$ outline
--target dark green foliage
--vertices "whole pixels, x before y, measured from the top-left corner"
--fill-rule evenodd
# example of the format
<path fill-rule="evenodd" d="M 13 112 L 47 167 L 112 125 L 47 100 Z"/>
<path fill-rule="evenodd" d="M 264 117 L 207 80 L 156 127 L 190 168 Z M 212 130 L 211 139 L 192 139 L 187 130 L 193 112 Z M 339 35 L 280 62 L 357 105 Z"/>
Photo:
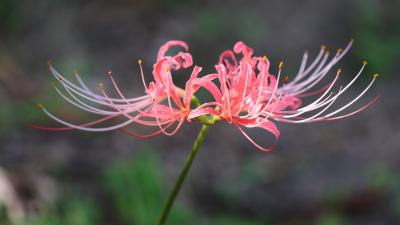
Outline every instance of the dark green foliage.
<path fill-rule="evenodd" d="M 399 1 L 394 1 L 360 0 L 356 3 L 358 11 L 355 22 L 356 42 L 356 52 L 357 56 L 363 59 L 368 59 L 371 70 L 388 75 L 395 69 L 395 62 L 400 58 L 400 41 L 399 43 L 400 33 L 398 27 L 400 27 L 400 16 L 397 12 L 400 6 Z"/>
<path fill-rule="evenodd" d="M 106 170 L 104 178 L 104 183 L 112 199 L 112 203 L 115 207 L 118 215 L 125 224 L 133 224 L 150 225 L 155 223 L 162 209 L 169 191 L 166 187 L 163 178 L 162 170 L 160 163 L 155 155 L 149 151 L 144 151 L 136 155 L 134 160 L 129 161 L 112 166 Z M 171 212 L 169 219 L 167 224 L 187 224 L 193 219 L 190 212 L 179 206 L 179 202 Z"/>

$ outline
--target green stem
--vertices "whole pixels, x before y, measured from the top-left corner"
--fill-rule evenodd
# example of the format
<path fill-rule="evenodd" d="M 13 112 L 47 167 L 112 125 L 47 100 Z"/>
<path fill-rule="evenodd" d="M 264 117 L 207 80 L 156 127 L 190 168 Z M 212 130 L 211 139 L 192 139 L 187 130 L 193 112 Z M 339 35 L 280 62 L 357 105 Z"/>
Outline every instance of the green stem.
<path fill-rule="evenodd" d="M 170 194 L 162 212 L 158 220 L 157 225 L 163 225 L 165 222 L 168 216 L 172 206 L 178 193 L 179 193 L 181 187 L 189 171 L 193 161 L 201 145 L 210 126 L 209 124 L 203 124 L 203 125 L 194 143 L 191 151 L 187 158 L 180 174 Z"/>

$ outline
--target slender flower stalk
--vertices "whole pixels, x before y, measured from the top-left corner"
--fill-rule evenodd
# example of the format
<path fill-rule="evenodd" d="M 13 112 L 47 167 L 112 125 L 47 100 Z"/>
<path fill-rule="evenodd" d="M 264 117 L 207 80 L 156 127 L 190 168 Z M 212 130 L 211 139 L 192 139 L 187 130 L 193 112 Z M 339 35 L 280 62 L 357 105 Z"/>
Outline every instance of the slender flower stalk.
<path fill-rule="evenodd" d="M 272 134 L 278 140 L 280 133 L 274 122 L 281 122 L 294 124 L 336 120 L 351 116 L 365 109 L 378 99 L 377 96 L 359 108 L 347 113 L 342 113 L 360 99 L 373 85 L 379 74 L 374 74 L 370 82 L 361 92 L 348 102 L 336 109 L 332 110 L 332 105 L 359 79 L 367 64 L 364 60 L 358 73 L 347 84 L 337 87 L 342 70 L 338 69 L 327 85 L 315 88 L 330 72 L 349 50 L 353 43 L 353 39 L 344 49 L 340 49 L 330 58 L 325 46 L 322 46 L 316 58 L 309 64 L 308 53 L 304 54 L 298 73 L 291 80 L 288 75 L 283 76 L 283 61 L 278 64 L 278 71 L 276 76 L 270 72 L 271 64 L 267 57 L 253 56 L 254 50 L 241 41 L 235 44 L 233 50 L 226 50 L 219 56 L 219 61 L 215 66 L 215 72 L 200 76 L 201 67 L 194 65 L 187 44 L 181 41 L 167 41 L 159 50 L 156 61 L 153 67 L 153 80 L 148 85 L 145 80 L 141 60 L 138 61 L 141 76 L 145 91 L 143 96 L 130 98 L 126 97 L 119 88 L 113 76 L 112 71 L 108 72 L 108 76 L 118 97 L 111 97 L 103 84 L 99 84 L 99 91 L 92 91 L 75 71 L 75 82 L 66 79 L 49 64 L 50 71 L 59 84 L 54 86 L 56 92 L 67 102 L 87 112 L 100 116 L 98 119 L 80 124 L 74 124 L 56 116 L 41 104 L 38 105 L 48 116 L 65 127 L 47 127 L 31 125 L 35 128 L 58 131 L 75 129 L 96 132 L 115 130 L 119 130 L 128 135 L 143 138 L 162 133 L 169 136 L 175 135 L 185 121 L 190 122 L 196 120 L 203 124 L 198 136 L 160 216 L 157 225 L 164 225 L 177 195 L 181 188 L 208 129 L 217 122 L 224 121 L 235 126 L 246 138 L 258 148 L 267 152 L 272 150 L 276 144 L 266 147 L 257 144 L 243 128 L 259 128 Z M 177 87 L 173 81 L 173 72 L 194 66 L 184 88 Z M 156 128 L 152 133 L 140 135 L 128 132 L 125 128 L 133 123 Z M 207 91 L 212 95 L 212 100 L 201 103 L 195 95 L 200 88 Z M 173 45 L 185 49 L 172 56 L 166 54 Z M 122 122 L 105 125 L 116 118 L 123 118 Z M 304 105 L 304 99 L 312 97 L 320 96 Z M 237 54 L 241 55 L 240 59 L 235 58 Z"/>
<path fill-rule="evenodd" d="M 158 220 L 157 225 L 163 225 L 165 222 L 168 216 L 175 199 L 181 188 L 194 160 L 200 147 L 204 140 L 205 136 L 209 129 L 211 125 L 205 124 L 204 124 L 201 129 L 193 145 L 192 149 L 187 158 L 178 178 L 169 196 L 162 212 Z"/>

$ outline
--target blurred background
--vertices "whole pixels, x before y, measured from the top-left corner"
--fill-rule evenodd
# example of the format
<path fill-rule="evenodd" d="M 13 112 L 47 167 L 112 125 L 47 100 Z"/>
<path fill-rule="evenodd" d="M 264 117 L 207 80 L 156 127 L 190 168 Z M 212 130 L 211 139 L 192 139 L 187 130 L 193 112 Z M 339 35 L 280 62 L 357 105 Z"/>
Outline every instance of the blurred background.
<path fill-rule="evenodd" d="M 371 74 L 377 72 L 382 74 L 372 89 L 355 107 L 360 106 L 376 95 L 382 96 L 373 106 L 354 117 L 340 121 L 301 125 L 278 124 L 282 134 L 275 151 L 266 154 L 254 147 L 234 128 L 223 123 L 213 127 L 208 134 L 168 221 L 170 225 L 190 224 L 229 225 L 388 225 L 400 224 L 400 106 L 399 98 L 400 46 L 400 0 L 321 1 L 317 0 L 293 1 L 267 0 L 248 1 L 240 0 L 218 1 L 149 0 L 83 1 L 69 0 L 0 0 L 0 225 L 143 225 L 154 224 L 200 127 L 197 123 L 188 124 L 173 138 L 161 135 L 147 139 L 134 139 L 119 132 L 91 133 L 78 131 L 48 132 L 28 128 L 25 123 L 58 126 L 35 106 L 40 101 L 55 114 L 72 121 L 81 122 L 93 119 L 64 101 L 51 87 L 53 81 L 46 62 L 52 60 L 54 67 L 67 77 L 73 77 L 73 70 L 77 69 L 94 90 L 99 82 L 107 81 L 106 73 L 110 68 L 127 95 L 134 96 L 144 92 L 138 74 L 137 58 L 143 59 L 146 78 L 150 81 L 152 67 L 159 47 L 168 40 L 179 39 L 188 43 L 196 64 L 204 67 L 204 72 L 211 72 L 220 52 L 232 48 L 236 41 L 241 40 L 253 47 L 257 55 L 267 55 L 273 65 L 270 69 L 276 73 L 278 61 L 283 60 L 289 76 L 297 71 L 305 49 L 314 57 L 323 43 L 333 51 L 346 45 L 353 36 L 356 40 L 353 49 L 336 68 L 343 68 L 343 82 L 353 78 L 366 58 L 369 63 L 362 77 L 351 90 L 353 97 L 371 80 Z M 250 131 L 251 135 L 267 144 L 272 140 L 265 132 Z M 183 72 L 173 78 L 182 85 L 190 72 Z"/>

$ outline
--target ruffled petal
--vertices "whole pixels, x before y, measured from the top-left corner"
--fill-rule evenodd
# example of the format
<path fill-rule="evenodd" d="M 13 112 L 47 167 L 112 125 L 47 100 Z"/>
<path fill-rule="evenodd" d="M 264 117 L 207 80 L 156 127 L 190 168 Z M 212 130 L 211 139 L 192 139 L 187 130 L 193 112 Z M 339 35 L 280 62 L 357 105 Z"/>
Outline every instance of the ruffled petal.
<path fill-rule="evenodd" d="M 241 61 L 246 60 L 246 61 L 250 60 L 253 54 L 253 49 L 247 46 L 244 42 L 240 41 L 234 45 L 234 49 L 233 49 L 236 54 L 243 54 L 243 57 Z"/>
<path fill-rule="evenodd" d="M 171 47 L 176 46 L 181 47 L 185 49 L 185 51 L 188 51 L 189 49 L 188 45 L 185 42 L 176 40 L 170 40 L 172 41 L 167 41 L 165 44 L 160 47 L 158 54 L 157 61 L 159 61 L 165 57 L 165 54 Z"/>

